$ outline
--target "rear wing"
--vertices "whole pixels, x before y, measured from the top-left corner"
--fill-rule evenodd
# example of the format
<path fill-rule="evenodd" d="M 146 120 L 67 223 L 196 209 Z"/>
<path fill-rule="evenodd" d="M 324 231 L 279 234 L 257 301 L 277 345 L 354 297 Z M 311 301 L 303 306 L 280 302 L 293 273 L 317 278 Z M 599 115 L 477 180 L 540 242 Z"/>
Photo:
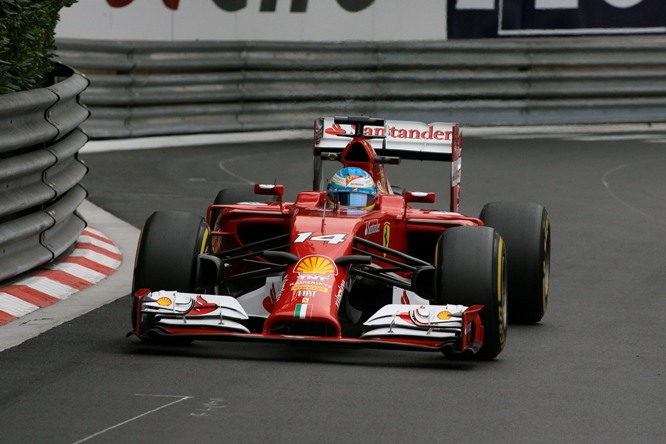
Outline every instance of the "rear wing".
<path fill-rule="evenodd" d="M 452 161 L 454 133 L 460 131 L 457 124 L 439 122 L 427 124 L 418 122 L 360 118 L 341 118 L 323 117 L 315 120 L 315 137 L 314 154 L 318 155 L 324 152 L 341 152 L 349 142 L 348 138 L 338 136 L 346 134 L 352 136 L 355 132 L 355 125 L 351 123 L 337 123 L 336 121 L 353 121 L 359 119 L 363 119 L 364 128 L 363 135 L 368 139 L 377 153 L 389 156 L 396 156 L 404 159 Z M 383 138 L 387 144 L 383 150 Z"/>
<path fill-rule="evenodd" d="M 428 124 L 419 122 L 376 119 L 365 117 L 321 117 L 315 120 L 313 153 L 316 160 L 326 153 L 337 153 L 342 152 L 356 132 L 357 124 L 361 126 L 364 137 L 378 154 L 397 157 L 404 159 L 442 161 L 451 162 L 451 212 L 459 212 L 460 200 L 462 132 L 458 124 L 438 122 Z"/>

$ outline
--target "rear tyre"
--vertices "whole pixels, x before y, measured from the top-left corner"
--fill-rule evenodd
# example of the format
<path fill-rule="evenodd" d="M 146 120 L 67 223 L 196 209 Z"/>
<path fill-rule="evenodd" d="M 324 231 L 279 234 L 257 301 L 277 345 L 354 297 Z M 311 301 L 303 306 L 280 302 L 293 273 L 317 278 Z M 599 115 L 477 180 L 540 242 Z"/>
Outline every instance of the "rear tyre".
<path fill-rule="evenodd" d="M 496 357 L 504 348 L 507 330 L 506 313 L 507 308 L 506 257 L 503 239 L 494 229 L 487 227 L 457 227 L 446 230 L 440 238 L 437 245 L 436 260 L 437 276 L 436 301 L 437 305 L 454 304 L 470 306 L 479 304 L 485 306 L 480 312 L 481 321 L 484 328 L 483 345 L 474 358 L 488 360 Z"/>
<path fill-rule="evenodd" d="M 548 213 L 543 206 L 533 203 L 495 202 L 484 205 L 480 217 L 486 226 L 495 228 L 506 242 L 507 255 L 509 304 L 510 321 L 514 323 L 531 324 L 539 322 L 546 313 L 549 291 L 550 259 L 550 222 Z"/>
<path fill-rule="evenodd" d="M 136 256 L 132 288 L 132 326 L 136 332 L 137 314 L 137 299 L 134 294 L 140 289 L 150 289 L 151 291 L 170 290 L 185 292 L 195 292 L 196 267 L 198 255 L 205 252 L 209 245 L 209 228 L 205 221 L 202 217 L 189 213 L 174 211 L 160 211 L 152 214 L 146 221 L 142 230 Z M 149 327 L 153 315 L 144 315 L 140 321 L 143 332 Z"/>
<path fill-rule="evenodd" d="M 276 196 L 258 195 L 254 193 L 254 185 L 249 185 L 247 186 L 242 186 L 225 189 L 220 190 L 214 201 L 214 205 L 228 205 L 243 202 L 273 202 L 277 201 Z M 221 209 L 213 209 L 211 212 L 210 226 L 214 228 L 220 215 L 225 210 Z"/>

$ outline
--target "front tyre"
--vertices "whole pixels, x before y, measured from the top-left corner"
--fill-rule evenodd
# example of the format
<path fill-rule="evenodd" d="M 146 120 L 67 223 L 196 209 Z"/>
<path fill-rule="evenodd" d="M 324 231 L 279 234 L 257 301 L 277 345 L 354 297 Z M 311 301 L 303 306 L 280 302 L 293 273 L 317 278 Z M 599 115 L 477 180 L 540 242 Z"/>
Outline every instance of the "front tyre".
<path fill-rule="evenodd" d="M 148 289 L 152 291 L 167 290 L 171 291 L 192 292 L 196 290 L 195 285 L 197 261 L 198 255 L 205 252 L 209 244 L 209 228 L 205 221 L 202 217 L 189 213 L 174 211 L 161 211 L 153 213 L 146 221 L 141 232 L 135 263 L 132 290 L 132 325 L 135 331 L 137 326 L 137 299 L 134 294 L 140 289 Z M 141 320 L 142 326 L 141 331 L 149 327 L 151 318 L 147 317 Z"/>
<path fill-rule="evenodd" d="M 506 202 L 495 202 L 484 205 L 480 217 L 486 226 L 495 228 L 506 242 L 508 271 L 508 290 L 510 297 L 509 305 L 510 319 L 511 323 L 531 324 L 539 322 L 545 315 L 548 303 L 550 270 L 550 221 L 548 213 L 543 206 L 532 203 Z"/>
<path fill-rule="evenodd" d="M 436 255 L 437 282 L 436 291 L 436 301 L 437 305 L 454 304 L 470 306 L 479 304 L 485 306 L 480 312 L 481 321 L 484 328 L 483 345 L 474 358 L 486 360 L 495 358 L 504 348 L 507 330 L 507 281 L 506 252 L 502 238 L 494 229 L 487 227 L 455 227 L 445 231 L 438 241 Z"/>

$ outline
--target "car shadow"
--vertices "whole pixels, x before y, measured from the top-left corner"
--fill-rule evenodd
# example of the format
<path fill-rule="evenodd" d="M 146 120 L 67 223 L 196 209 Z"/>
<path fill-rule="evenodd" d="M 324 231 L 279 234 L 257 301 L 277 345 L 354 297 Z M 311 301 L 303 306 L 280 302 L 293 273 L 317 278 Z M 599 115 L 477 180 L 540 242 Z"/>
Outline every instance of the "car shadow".
<path fill-rule="evenodd" d="M 158 356 L 179 357 L 191 359 L 213 359 L 236 360 L 279 363 L 322 364 L 329 365 L 398 368 L 442 369 L 458 371 L 474 370 L 477 366 L 496 365 L 500 363 L 502 358 L 492 361 L 480 361 L 458 357 L 446 357 L 438 352 L 429 352 L 351 348 L 305 344 L 278 344 L 208 341 L 195 341 L 187 345 L 158 345 L 145 343 L 135 338 L 129 338 L 120 353 L 141 356 Z"/>

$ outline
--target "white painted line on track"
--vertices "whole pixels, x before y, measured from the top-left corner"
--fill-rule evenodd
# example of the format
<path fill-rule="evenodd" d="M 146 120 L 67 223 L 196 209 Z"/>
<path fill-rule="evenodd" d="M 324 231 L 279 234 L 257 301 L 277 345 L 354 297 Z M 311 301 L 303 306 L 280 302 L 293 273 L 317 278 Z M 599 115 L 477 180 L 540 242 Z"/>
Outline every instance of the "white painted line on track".
<path fill-rule="evenodd" d="M 96 140 L 90 141 L 80 150 L 82 154 L 115 151 L 184 147 L 239 143 L 264 142 L 311 139 L 313 130 L 278 130 L 276 131 L 265 131 L 238 133 L 200 134 L 173 136 L 164 136 L 106 140 Z"/>
<path fill-rule="evenodd" d="M 72 444 L 78 444 L 84 442 L 101 435 L 107 432 L 120 427 L 141 418 L 170 406 L 192 398 L 191 396 L 185 396 L 157 395 L 145 395 L 137 394 L 134 396 L 144 396 L 167 397 L 171 398 L 176 397 L 180 399 L 178 399 L 154 409 L 148 411 L 124 421 L 107 428 L 75 442 Z"/>
<path fill-rule="evenodd" d="M 602 135 L 604 134 L 596 135 L 580 135 L 573 137 L 566 137 L 569 139 L 579 141 L 614 141 L 637 140 L 644 140 L 650 136 L 642 133 L 634 133 L 632 134 L 616 134 Z"/>
<path fill-rule="evenodd" d="M 645 134 L 653 132 L 666 132 L 666 123 L 632 123 L 630 124 L 587 124 L 528 126 L 508 126 L 486 127 L 471 127 L 463 126 L 463 133 L 468 136 L 491 137 L 518 135 L 524 135 L 528 137 L 540 137 L 577 134 L 586 135 L 601 133 L 614 133 L 618 134 L 633 133 Z"/>
<path fill-rule="evenodd" d="M 656 162 L 652 158 L 651 160 L 639 161 L 631 163 L 619 165 L 605 172 L 601 177 L 601 181 L 608 194 L 618 202 L 630 210 L 648 219 L 657 224 L 663 225 L 666 224 L 663 220 L 643 211 L 620 197 L 613 191 L 609 178 L 611 176 L 615 173 L 621 170 L 632 167 L 638 164 Z"/>
<path fill-rule="evenodd" d="M 227 163 L 237 161 L 246 158 L 256 156 L 256 153 L 251 155 L 246 155 L 224 160 L 219 162 L 218 165 L 219 169 L 226 174 L 246 184 L 250 185 L 254 185 L 254 182 L 229 170 L 225 165 Z"/>

